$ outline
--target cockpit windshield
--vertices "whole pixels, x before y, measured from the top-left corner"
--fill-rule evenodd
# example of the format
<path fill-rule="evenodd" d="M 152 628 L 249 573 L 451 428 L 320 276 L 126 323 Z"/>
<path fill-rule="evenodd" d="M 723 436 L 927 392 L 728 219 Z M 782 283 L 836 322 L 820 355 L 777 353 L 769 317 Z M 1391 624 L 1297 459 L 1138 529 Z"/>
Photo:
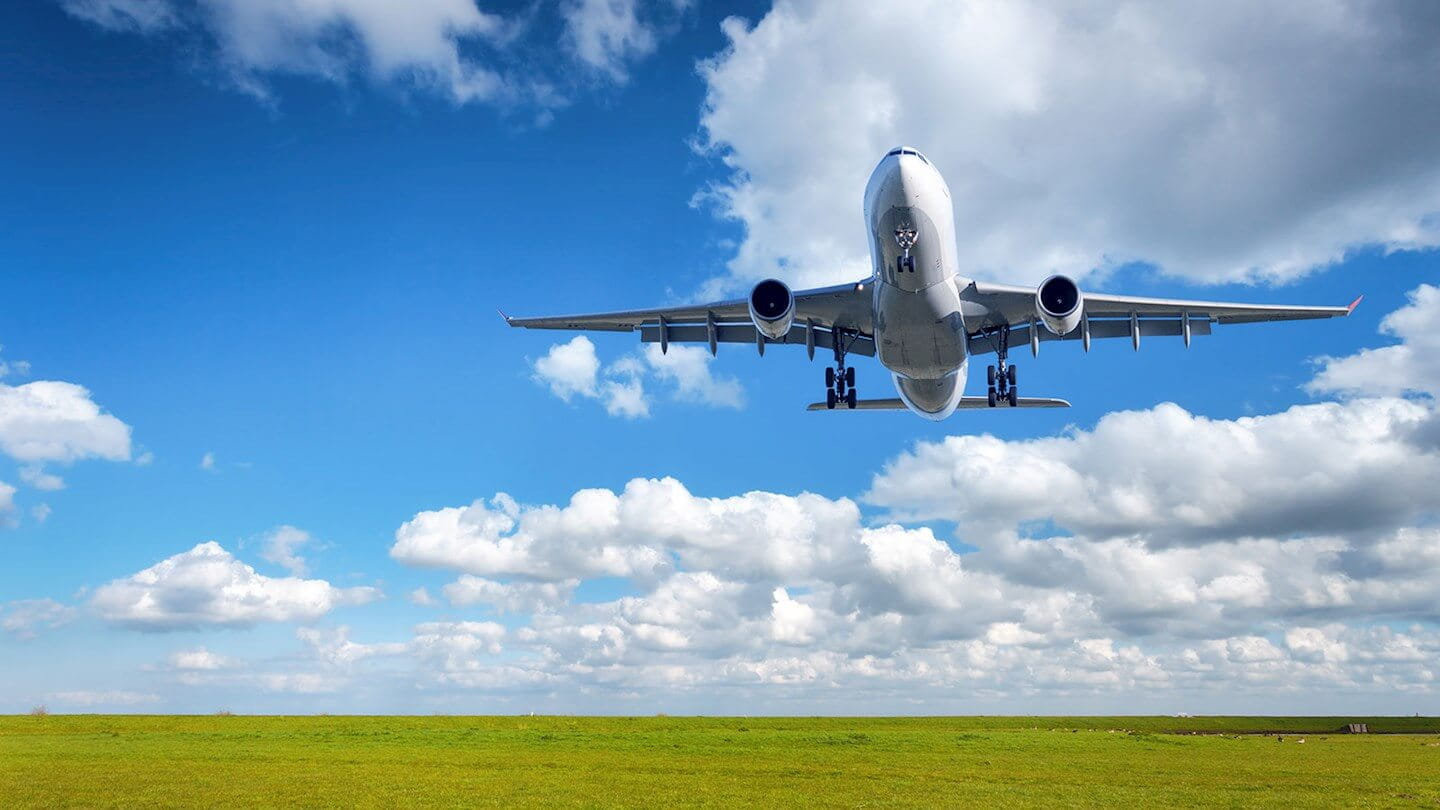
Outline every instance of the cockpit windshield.
<path fill-rule="evenodd" d="M 906 147 L 900 147 L 890 151 L 886 156 L 911 155 L 917 157 L 923 162 L 929 165 L 928 161 L 923 154 L 914 149 Z"/>

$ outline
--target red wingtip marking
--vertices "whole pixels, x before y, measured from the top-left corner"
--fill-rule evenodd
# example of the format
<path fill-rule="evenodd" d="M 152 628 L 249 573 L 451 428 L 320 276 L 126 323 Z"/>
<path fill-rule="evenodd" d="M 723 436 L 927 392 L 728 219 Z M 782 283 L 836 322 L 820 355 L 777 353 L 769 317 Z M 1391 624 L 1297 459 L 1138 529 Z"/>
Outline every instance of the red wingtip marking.
<path fill-rule="evenodd" d="M 1352 312 L 1356 309 L 1363 299 L 1363 293 L 1347 306 L 1347 314 Z"/>

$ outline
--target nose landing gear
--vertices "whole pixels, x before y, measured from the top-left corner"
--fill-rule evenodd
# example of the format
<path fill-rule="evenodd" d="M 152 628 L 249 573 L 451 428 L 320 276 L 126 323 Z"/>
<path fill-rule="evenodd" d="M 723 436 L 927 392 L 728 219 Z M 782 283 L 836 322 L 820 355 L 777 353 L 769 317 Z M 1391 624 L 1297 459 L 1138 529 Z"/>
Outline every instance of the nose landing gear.
<path fill-rule="evenodd" d="M 855 368 L 846 366 L 845 361 L 844 335 L 842 331 L 836 330 L 833 336 L 834 344 L 835 367 L 825 368 L 826 396 L 826 407 L 834 410 L 837 406 L 852 409 L 856 409 L 857 399 L 855 388 Z"/>

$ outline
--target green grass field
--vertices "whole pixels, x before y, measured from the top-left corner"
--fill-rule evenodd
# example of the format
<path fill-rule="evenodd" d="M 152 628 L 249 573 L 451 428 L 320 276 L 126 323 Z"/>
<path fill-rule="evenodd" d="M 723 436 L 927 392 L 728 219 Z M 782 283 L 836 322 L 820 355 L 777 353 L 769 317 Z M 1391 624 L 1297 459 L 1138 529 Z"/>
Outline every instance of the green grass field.
<path fill-rule="evenodd" d="M 71 716 L 0 716 L 0 806 L 267 806 L 552 805 L 949 806 L 978 803 L 1012 805 L 1435 806 L 1440 803 L 1440 720 L 1417 718 L 1166 718 L 1162 717 L 756 718 Z M 1385 734 L 1345 735 L 1333 732 L 1353 720 Z"/>

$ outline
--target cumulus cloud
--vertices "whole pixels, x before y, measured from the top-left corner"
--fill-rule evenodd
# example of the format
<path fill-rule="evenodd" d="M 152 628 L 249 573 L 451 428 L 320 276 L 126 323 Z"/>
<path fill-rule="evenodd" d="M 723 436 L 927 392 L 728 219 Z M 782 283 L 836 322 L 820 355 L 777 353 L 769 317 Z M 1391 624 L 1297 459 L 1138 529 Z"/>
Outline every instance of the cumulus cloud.
<path fill-rule="evenodd" d="M 706 91 L 700 147 L 720 156 L 734 176 L 702 195 L 746 229 L 731 266 L 733 285 L 775 274 L 804 286 L 869 276 L 867 248 L 857 229 L 865 179 L 884 150 L 902 143 L 919 147 L 946 176 L 953 196 L 961 265 L 971 275 L 1037 281 L 1052 270 L 1083 274 L 1133 261 L 1153 262 L 1167 273 L 1198 281 L 1284 281 L 1334 262 L 1359 245 L 1401 250 L 1440 245 L 1440 120 L 1440 84 L 1434 82 L 1433 42 L 1440 34 L 1440 19 L 1423 5 L 1340 0 L 1324 4 L 1227 2 L 1198 7 L 1117 0 L 1073 6 L 1037 2 L 781 0 L 757 22 L 726 20 L 727 49 L 701 66 Z"/>
<path fill-rule="evenodd" d="M 500 582 L 466 574 L 443 588 L 444 597 L 455 607 L 470 606 L 480 604 L 491 606 L 499 612 L 520 613 L 532 613 L 562 604 L 568 599 L 580 580 L 574 578 L 557 582 Z"/>
<path fill-rule="evenodd" d="M 712 358 L 705 349 L 691 346 L 670 346 L 667 354 L 651 344 L 639 355 L 626 355 L 603 368 L 590 338 L 578 336 L 567 342 L 553 345 L 546 354 L 533 363 L 535 380 L 547 386 L 554 395 L 568 402 L 577 396 L 602 402 L 609 414 L 629 418 L 641 418 L 650 416 L 651 398 L 646 394 L 645 381 L 648 377 L 669 387 L 675 399 L 717 407 L 742 408 L 744 403 L 743 389 L 736 378 L 713 375 L 711 366 Z"/>
<path fill-rule="evenodd" d="M 54 381 L 37 381 L 18 386 L 0 384 L 0 450 L 18 461 L 31 463 L 50 462 L 68 463 L 83 459 L 96 458 L 117 461 L 129 460 L 131 450 L 131 428 L 115 417 L 102 411 L 85 388 L 71 383 Z"/>
<path fill-rule="evenodd" d="M 1321 357 L 1319 372 L 1306 388 L 1314 393 L 1337 393 L 1355 396 L 1397 395 L 1417 391 L 1440 399 L 1440 287 L 1423 284 L 1409 292 L 1409 305 L 1387 315 L 1382 322 L 1381 331 L 1400 340 L 1398 345 L 1364 349 L 1349 357 Z"/>
<path fill-rule="evenodd" d="M 645 348 L 645 361 L 656 378 L 674 385 L 675 395 L 678 399 L 719 407 L 740 408 L 744 406 L 744 393 L 740 382 L 732 377 L 718 377 L 713 374 L 710 365 L 713 359 L 706 348 L 694 346 L 670 346 L 668 352 L 663 353 L 657 344 L 648 344 Z"/>
<path fill-rule="evenodd" d="M 1424 403 L 1394 399 L 1301 406 L 1279 414 L 1232 420 L 1205 420 L 1171 405 L 1107 417 L 1093 428 L 1033 441 L 961 436 L 917 445 L 878 473 L 866 500 L 892 513 L 875 523 L 851 499 L 758 492 L 723 498 L 697 497 L 674 479 L 630 481 L 621 491 L 581 490 L 564 505 L 521 505 L 508 496 L 419 514 L 400 528 L 390 554 L 400 562 L 462 571 L 445 593 L 455 605 L 488 604 L 529 618 L 510 633 L 490 631 L 503 656 L 473 632 L 421 667 L 430 686 L 519 692 L 557 689 L 607 695 L 730 695 L 734 706 L 806 701 L 831 708 L 864 694 L 898 709 L 909 700 L 952 700 L 956 690 L 988 700 L 1106 694 L 1160 696 L 1244 684 L 1245 695 L 1324 691 L 1429 694 L 1439 635 L 1440 534 L 1431 524 L 1440 507 L 1429 481 L 1440 477 L 1435 448 L 1411 442 L 1414 426 L 1433 415 Z M 603 577 L 626 577 L 632 593 L 601 602 L 575 602 L 576 583 Z M 967 552 L 936 535 L 935 521 L 952 522 Z M 1195 446 L 1222 459 L 1214 465 L 1191 463 Z"/>
<path fill-rule="evenodd" d="M 1093 538 L 1136 537 L 1153 547 L 1203 543 L 1212 540 L 1345 531 L 1362 532 L 1394 528 L 1438 507 L 1431 481 L 1440 480 L 1440 452 L 1414 443 L 1413 432 L 1430 421 L 1430 409 L 1398 398 L 1297 406 L 1277 414 L 1231 420 L 1208 419 L 1168 402 L 1149 410 L 1110 413 L 1091 430 L 1074 430 L 1064 436 L 1008 442 L 991 436 L 952 436 L 938 442 L 922 442 L 892 461 L 874 479 L 866 500 L 909 520 L 947 519 L 962 522 L 962 534 L 971 542 L 984 542 L 988 529 L 1017 522 L 1052 520 L 1065 529 Z"/>
<path fill-rule="evenodd" d="M 306 561 L 297 553 L 301 547 L 312 543 L 313 539 L 309 533 L 290 525 L 283 525 L 271 531 L 262 538 L 263 547 L 261 553 L 261 558 L 287 569 L 294 577 L 304 577 L 307 572 Z"/>
<path fill-rule="evenodd" d="M 74 618 L 75 612 L 72 608 L 49 598 L 11 601 L 0 607 L 0 629 L 22 640 L 35 638 L 42 630 L 58 628 L 68 623 Z"/>
<path fill-rule="evenodd" d="M 608 83 L 624 83 L 630 65 L 653 52 L 657 41 L 656 20 L 674 14 L 663 3 L 645 12 L 635 0 L 573 0 L 560 7 L 560 43 L 548 41 L 550 27 L 535 24 L 535 11 L 491 12 L 476 0 L 410 0 L 404 4 L 347 0 L 57 0 L 70 15 L 114 32 L 148 35 L 184 32 L 210 64 L 243 90 L 262 98 L 271 97 L 270 80 L 285 75 L 303 76 L 344 85 L 360 78 L 384 85 L 436 94 L 458 104 L 474 102 L 535 106 L 548 110 L 567 103 L 557 84 L 566 84 L 566 70 L 577 62 Z M 550 53 L 567 53 L 564 61 L 543 58 Z"/>
<path fill-rule="evenodd" d="M 313 621 L 339 606 L 364 604 L 380 597 L 379 591 L 371 587 L 336 588 L 323 580 L 292 577 L 272 578 L 260 574 L 212 541 L 168 558 L 147 569 L 97 588 L 89 602 L 102 618 L 119 625 L 144 630 L 169 630 L 207 626 L 244 627 L 260 622 Z"/>
<path fill-rule="evenodd" d="M 408 645 L 401 643 L 384 643 L 370 644 L 358 643 L 350 640 L 350 628 L 345 625 L 329 630 L 314 628 L 298 628 L 296 632 L 298 638 L 309 647 L 313 655 L 325 663 L 340 667 L 347 667 L 357 662 L 368 658 L 401 654 L 406 651 Z"/>

